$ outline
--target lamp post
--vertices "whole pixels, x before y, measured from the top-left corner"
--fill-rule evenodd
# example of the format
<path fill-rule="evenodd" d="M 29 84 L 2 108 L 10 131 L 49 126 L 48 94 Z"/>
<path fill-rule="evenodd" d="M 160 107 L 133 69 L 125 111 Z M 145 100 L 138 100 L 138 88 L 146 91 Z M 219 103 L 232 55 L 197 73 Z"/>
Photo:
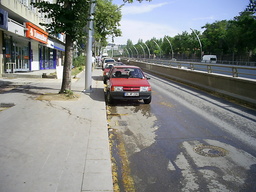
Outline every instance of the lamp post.
<path fill-rule="evenodd" d="M 166 39 L 170 45 L 172 53 L 172 57 L 171 57 L 173 60 L 173 53 L 174 55 L 172 45 L 170 41 L 167 37 L 166 35 L 165 37 Z"/>
<path fill-rule="evenodd" d="M 133 53 L 131 49 L 132 48 L 128 48 L 131 52 L 131 56 L 133 59 Z"/>
<path fill-rule="evenodd" d="M 149 55 L 149 60 L 150 58 L 150 51 L 146 43 L 143 43 L 146 47 L 148 51 Z"/>
<path fill-rule="evenodd" d="M 139 44 L 142 49 L 144 54 L 144 59 L 145 57 L 145 51 L 142 46 L 143 45 Z"/>
<path fill-rule="evenodd" d="M 154 39 L 153 41 L 158 47 L 160 51 L 160 59 L 161 57 L 161 48 L 160 47 Z"/>
<path fill-rule="evenodd" d="M 200 45 L 201 55 L 201 60 L 202 58 L 202 45 L 199 37 L 192 28 L 189 29 L 191 29 L 193 33 L 195 33 L 196 36 L 198 40 Z"/>
<path fill-rule="evenodd" d="M 85 90 L 82 92 L 92 92 L 92 72 L 92 46 L 93 32 L 93 21 L 94 17 L 93 15 L 95 11 L 96 1 L 92 0 L 90 4 L 89 21 L 88 20 L 87 32 L 88 36 L 87 40 L 86 55 L 86 62 L 85 79 Z"/>
<path fill-rule="evenodd" d="M 125 48 L 124 48 L 127 52 L 128 53 L 128 57 L 130 57 L 129 51 Z"/>
<path fill-rule="evenodd" d="M 134 45 L 133 47 L 135 50 L 137 54 L 137 58 L 138 58 L 138 54 L 139 56 L 138 51 Z"/>

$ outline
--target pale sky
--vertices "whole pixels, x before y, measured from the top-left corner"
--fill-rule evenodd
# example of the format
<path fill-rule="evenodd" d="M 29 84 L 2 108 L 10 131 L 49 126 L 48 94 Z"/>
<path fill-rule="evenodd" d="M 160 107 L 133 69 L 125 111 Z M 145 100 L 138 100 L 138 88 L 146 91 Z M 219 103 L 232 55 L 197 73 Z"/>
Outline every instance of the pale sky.
<path fill-rule="evenodd" d="M 201 27 L 208 23 L 212 23 L 216 21 L 226 20 L 230 20 L 239 15 L 239 12 L 243 11 L 249 3 L 249 0 L 153 0 L 149 2 L 144 1 L 140 3 L 135 0 L 132 4 L 127 3 L 121 8 L 122 14 L 122 19 L 120 23 L 121 24 L 122 36 L 114 39 L 114 44 L 126 44 L 128 39 L 132 40 L 133 44 L 137 43 L 140 38 L 144 42 L 153 38 L 161 39 L 166 35 L 173 37 L 178 34 L 181 34 L 183 31 L 192 32 L 191 28 L 195 30 L 202 31 Z M 119 5 L 123 5 L 123 0 L 112 0 L 113 4 Z M 111 43 L 110 39 L 109 43 Z"/>

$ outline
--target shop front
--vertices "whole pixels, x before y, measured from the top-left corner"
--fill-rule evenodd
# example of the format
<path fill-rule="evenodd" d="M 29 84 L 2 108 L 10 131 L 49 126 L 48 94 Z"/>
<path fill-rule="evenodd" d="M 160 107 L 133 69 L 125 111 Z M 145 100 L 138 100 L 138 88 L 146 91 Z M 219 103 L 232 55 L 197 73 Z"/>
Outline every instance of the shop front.
<path fill-rule="evenodd" d="M 27 39 L 24 35 L 24 26 L 21 24 L 13 20 L 8 18 L 6 22 L 7 22 L 7 30 L 1 31 L 2 35 L 3 43 L 2 48 L 3 54 L 4 68 L 4 72 L 6 73 L 20 71 L 29 71 L 30 67 L 29 62 L 29 39 Z"/>
<path fill-rule="evenodd" d="M 18 23 L 8 18 L 8 29 L 6 30 L 0 31 L 3 40 L 2 44 L 3 58 L 3 73 L 11 73 L 25 71 L 31 71 L 49 69 L 56 69 L 56 66 L 61 66 L 64 55 L 63 53 L 65 50 L 64 43 L 56 39 L 48 37 L 48 33 L 31 23 L 27 22 L 25 26 Z"/>
<path fill-rule="evenodd" d="M 21 38 L 18 38 L 7 33 L 4 33 L 4 44 L 3 48 L 4 56 L 4 71 L 7 73 L 21 71 L 28 71 L 30 70 L 29 59 L 29 41 Z"/>

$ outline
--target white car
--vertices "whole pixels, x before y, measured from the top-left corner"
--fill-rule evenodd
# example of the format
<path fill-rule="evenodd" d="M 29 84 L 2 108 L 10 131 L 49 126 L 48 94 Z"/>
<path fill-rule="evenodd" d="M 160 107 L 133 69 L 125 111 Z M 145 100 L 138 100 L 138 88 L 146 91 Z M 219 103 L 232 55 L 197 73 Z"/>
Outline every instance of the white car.
<path fill-rule="evenodd" d="M 111 58 L 104 58 L 102 61 L 102 70 L 104 70 L 107 63 L 110 62 L 115 62 L 115 60 Z"/>

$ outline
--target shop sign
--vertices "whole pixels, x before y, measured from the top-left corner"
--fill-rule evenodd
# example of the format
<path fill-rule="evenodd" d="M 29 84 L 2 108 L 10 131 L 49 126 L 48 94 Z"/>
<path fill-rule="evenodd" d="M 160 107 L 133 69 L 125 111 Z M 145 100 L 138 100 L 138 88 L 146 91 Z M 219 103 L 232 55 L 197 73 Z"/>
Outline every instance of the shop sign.
<path fill-rule="evenodd" d="M 53 49 L 62 50 L 60 51 L 65 51 L 65 46 L 59 43 L 54 41 L 54 40 L 50 38 L 49 37 L 47 46 Z"/>
<path fill-rule="evenodd" d="M 21 36 L 24 36 L 24 26 L 19 24 L 13 20 L 9 19 L 8 20 L 8 31 L 9 31 Z"/>
<path fill-rule="evenodd" d="M 47 44 L 48 38 L 48 33 L 31 23 L 29 22 L 27 22 L 26 25 L 27 30 L 26 33 L 26 37 L 36 40 L 45 44 Z"/>

